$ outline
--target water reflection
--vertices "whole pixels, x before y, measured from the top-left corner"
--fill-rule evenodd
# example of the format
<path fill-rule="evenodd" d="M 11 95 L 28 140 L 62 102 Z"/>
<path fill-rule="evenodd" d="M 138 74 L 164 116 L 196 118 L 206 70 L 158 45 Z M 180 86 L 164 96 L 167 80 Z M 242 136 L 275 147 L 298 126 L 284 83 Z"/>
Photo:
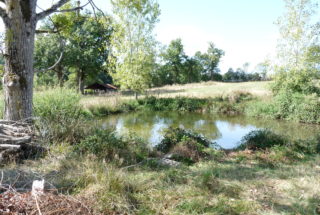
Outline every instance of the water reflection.
<path fill-rule="evenodd" d="M 305 139 L 316 135 L 320 128 L 319 126 L 295 123 L 275 120 L 270 120 L 251 118 L 240 116 L 222 116 L 210 114 L 196 113 L 155 112 L 138 112 L 126 114 L 113 115 L 103 119 L 102 127 L 114 127 L 119 135 L 126 135 L 130 133 L 135 133 L 142 138 L 154 146 L 163 140 L 163 131 L 170 126 L 185 128 L 204 135 L 207 138 L 215 142 L 222 147 L 227 149 L 234 148 L 238 144 L 242 137 L 251 131 L 261 128 L 268 128 L 277 133 L 286 135 L 293 139 Z"/>

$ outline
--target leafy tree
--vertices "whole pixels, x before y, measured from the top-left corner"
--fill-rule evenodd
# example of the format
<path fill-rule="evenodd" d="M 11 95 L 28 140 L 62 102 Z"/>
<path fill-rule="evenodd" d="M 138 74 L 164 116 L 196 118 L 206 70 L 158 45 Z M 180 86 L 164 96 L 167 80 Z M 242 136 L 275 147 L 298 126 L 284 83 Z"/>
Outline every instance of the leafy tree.
<path fill-rule="evenodd" d="M 218 69 L 218 65 L 222 56 L 225 54 L 223 50 L 216 48 L 215 44 L 211 42 L 209 43 L 209 47 L 206 53 L 202 54 L 201 52 L 197 52 L 196 55 L 197 59 L 199 60 L 203 67 L 203 80 L 215 80 L 216 74 L 219 70 Z"/>
<path fill-rule="evenodd" d="M 227 72 L 225 73 L 223 77 L 223 81 L 234 81 L 235 73 L 233 69 L 234 68 L 229 68 Z"/>
<path fill-rule="evenodd" d="M 112 38 L 113 54 L 114 58 L 112 59 L 115 66 L 115 71 L 112 72 L 112 77 L 116 83 L 120 85 L 122 89 L 130 89 L 136 92 L 139 92 L 147 88 L 151 83 L 151 74 L 155 66 L 155 48 L 156 44 L 153 33 L 153 30 L 160 14 L 159 5 L 155 0 L 112 0 L 113 12 L 115 16 L 115 32 Z"/>
<path fill-rule="evenodd" d="M 62 57 L 59 63 L 50 71 L 42 71 L 42 69 L 48 68 L 54 65 L 61 56 L 62 52 L 67 50 L 64 50 L 68 47 L 61 44 L 66 42 L 59 35 L 55 34 L 49 34 L 47 35 L 42 35 L 38 36 L 35 45 L 35 62 L 34 66 L 36 70 L 37 84 L 54 85 L 58 83 L 60 87 L 63 87 L 64 82 L 66 78 L 66 70 L 68 65 L 66 61 L 66 57 Z M 56 77 L 55 79 L 54 74 Z"/>
<path fill-rule="evenodd" d="M 169 83 L 167 84 L 181 83 L 183 82 L 185 69 L 184 64 L 186 61 L 187 57 L 184 51 L 184 46 L 183 48 L 182 40 L 179 38 L 180 39 L 172 40 L 167 48 L 162 54 L 162 59 L 165 65 L 164 66 L 164 71 L 166 71 L 168 76 L 166 77 L 169 81 Z"/>
<path fill-rule="evenodd" d="M 278 93 L 282 90 L 288 90 L 293 92 L 310 93 L 314 89 L 312 81 L 315 75 L 315 71 L 307 56 L 311 46 L 316 42 L 317 36 L 315 32 L 317 32 L 318 26 L 311 23 L 315 10 L 315 5 L 312 0 L 284 0 L 286 10 L 283 16 L 279 17 L 277 24 L 278 24 L 281 38 L 278 45 L 278 61 L 275 67 L 276 74 L 275 81 L 272 88 L 274 93 Z"/>
<path fill-rule="evenodd" d="M 57 75 L 61 87 L 67 73 L 72 73 L 70 78 L 76 80 L 79 92 L 83 93 L 85 81 L 99 81 L 100 78 L 106 80 L 107 76 L 106 72 L 108 65 L 107 61 L 110 50 L 110 38 L 113 31 L 111 24 L 111 20 L 107 17 L 104 17 L 100 14 L 95 14 L 95 16 L 89 13 L 81 14 L 78 12 L 71 12 L 73 13 L 53 15 L 52 19 L 53 23 L 47 21 L 42 27 L 51 31 L 57 30 L 60 34 L 50 34 L 47 36 L 40 37 L 36 42 L 36 52 L 35 50 L 36 67 L 44 67 L 53 64 L 61 53 L 64 50 L 64 55 L 62 60 L 53 70 Z M 48 77 L 47 74 L 43 74 L 39 73 L 38 76 Z M 72 8 L 71 4 L 65 6 L 65 9 Z M 59 45 L 63 40 L 64 46 Z"/>

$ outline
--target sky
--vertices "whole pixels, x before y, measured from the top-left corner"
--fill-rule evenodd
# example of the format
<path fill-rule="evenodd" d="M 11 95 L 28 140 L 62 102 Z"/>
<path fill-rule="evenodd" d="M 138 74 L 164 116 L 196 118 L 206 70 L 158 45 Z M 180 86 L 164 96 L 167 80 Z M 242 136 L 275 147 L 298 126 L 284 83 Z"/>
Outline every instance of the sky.
<path fill-rule="evenodd" d="M 266 58 L 274 56 L 278 35 L 278 28 L 274 23 L 277 19 L 283 13 L 284 5 L 282 0 L 158 0 L 161 10 L 160 21 L 155 28 L 155 32 L 157 40 L 166 46 L 174 39 L 181 38 L 184 45 L 186 54 L 192 56 L 198 51 L 205 52 L 208 47 L 208 42 L 213 42 L 219 48 L 225 51 L 225 55 L 222 60 L 219 66 L 223 73 L 227 71 L 230 67 L 235 68 L 242 67 L 244 63 L 248 62 L 250 66 L 249 70 L 252 70 L 258 63 L 263 62 Z M 93 0 L 99 8 L 110 13 L 111 11 L 109 0 Z M 47 8 L 56 0 L 38 0 L 38 5 L 42 8 Z M 3 31 L 3 25 L 0 25 L 0 31 Z M 81 0 L 82 5 L 88 0 Z"/>

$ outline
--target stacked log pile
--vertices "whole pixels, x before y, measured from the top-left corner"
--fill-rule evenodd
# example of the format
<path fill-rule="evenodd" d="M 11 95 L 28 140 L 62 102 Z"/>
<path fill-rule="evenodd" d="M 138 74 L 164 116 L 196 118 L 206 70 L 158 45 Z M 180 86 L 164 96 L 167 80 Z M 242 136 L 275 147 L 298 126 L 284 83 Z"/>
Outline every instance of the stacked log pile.
<path fill-rule="evenodd" d="M 32 127 L 27 123 L 23 122 L 19 122 L 0 120 L 0 164 L 12 161 L 18 161 L 26 158 L 33 157 L 39 152 L 44 150 L 34 144 L 34 135 Z"/>

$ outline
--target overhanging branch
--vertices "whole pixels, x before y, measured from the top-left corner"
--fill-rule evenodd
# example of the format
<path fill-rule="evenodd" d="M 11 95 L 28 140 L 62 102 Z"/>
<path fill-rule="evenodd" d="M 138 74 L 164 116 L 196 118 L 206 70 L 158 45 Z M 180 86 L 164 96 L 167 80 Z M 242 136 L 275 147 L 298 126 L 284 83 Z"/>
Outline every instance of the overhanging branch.
<path fill-rule="evenodd" d="M 82 10 L 85 6 L 89 4 L 89 2 L 82 6 L 77 7 L 69 9 L 59 10 L 58 9 L 62 6 L 70 1 L 71 0 L 61 0 L 56 3 L 57 4 L 52 5 L 52 7 L 37 14 L 37 21 L 38 21 L 53 13 L 58 12 L 70 12 L 78 10 Z"/>
<path fill-rule="evenodd" d="M 55 64 L 48 68 L 47 69 L 35 70 L 36 73 L 40 72 L 44 72 L 54 69 L 61 61 L 63 57 L 63 53 L 64 54 L 62 51 L 58 60 Z"/>
<path fill-rule="evenodd" d="M 56 30 L 36 30 L 36 34 L 50 33 L 60 33 Z"/>
<path fill-rule="evenodd" d="M 59 0 L 56 4 L 52 5 L 52 7 L 44 11 L 37 14 L 36 17 L 37 21 L 42 19 L 51 14 L 57 11 L 58 7 L 59 8 L 70 1 L 71 0 Z"/>

